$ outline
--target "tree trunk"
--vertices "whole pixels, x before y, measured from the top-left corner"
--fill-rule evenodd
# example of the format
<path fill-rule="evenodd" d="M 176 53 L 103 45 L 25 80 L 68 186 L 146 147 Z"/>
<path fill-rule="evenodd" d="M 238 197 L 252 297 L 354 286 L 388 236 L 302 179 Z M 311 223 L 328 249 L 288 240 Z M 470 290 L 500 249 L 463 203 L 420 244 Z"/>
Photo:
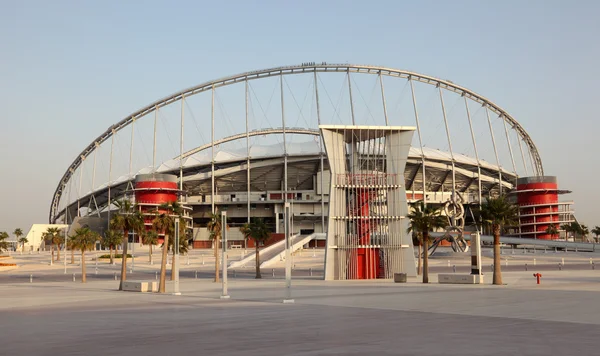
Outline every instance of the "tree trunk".
<path fill-rule="evenodd" d="M 429 238 L 428 231 L 424 231 L 423 234 L 423 243 L 424 247 L 423 256 L 423 283 L 429 283 L 428 268 L 428 243 Z"/>
<path fill-rule="evenodd" d="M 152 263 L 152 244 L 150 244 L 149 247 L 149 262 Z"/>
<path fill-rule="evenodd" d="M 72 248 L 71 251 L 71 264 L 74 264 L 74 248 Z"/>
<path fill-rule="evenodd" d="M 417 274 L 420 275 L 421 275 L 422 271 L 422 245 L 421 241 L 418 245 L 418 263 Z"/>
<path fill-rule="evenodd" d="M 127 256 L 128 244 L 128 230 L 124 230 L 124 235 L 122 253 L 121 277 L 119 285 L 119 290 L 122 290 L 122 287 L 123 281 L 126 281 Z"/>
<path fill-rule="evenodd" d="M 494 285 L 503 285 L 502 278 L 501 270 L 500 249 L 500 225 L 494 223 L 493 228 L 494 241 L 493 250 L 493 259 L 494 263 L 493 280 Z"/>
<path fill-rule="evenodd" d="M 165 234 L 164 241 L 162 249 L 162 254 L 161 265 L 160 274 L 159 289 L 159 293 L 165 293 L 166 291 L 166 264 L 168 257 L 168 234 Z"/>
<path fill-rule="evenodd" d="M 54 245 L 51 245 L 51 263 L 54 259 Z"/>
<path fill-rule="evenodd" d="M 218 234 L 215 240 L 215 282 L 219 283 L 218 282 L 220 281 L 219 274 L 219 249 L 220 237 Z"/>
<path fill-rule="evenodd" d="M 58 245 L 57 248 L 57 254 L 56 261 L 60 261 L 60 245 Z"/>
<path fill-rule="evenodd" d="M 114 254 L 113 252 L 114 248 L 113 246 L 109 246 L 109 250 L 110 262 L 111 265 L 114 265 Z"/>
<path fill-rule="evenodd" d="M 82 274 L 82 278 L 81 276 L 82 283 L 86 283 L 87 279 L 86 278 L 86 273 L 85 254 L 85 250 L 82 250 L 81 253 L 81 258 Z"/>
<path fill-rule="evenodd" d="M 172 259 L 171 263 L 170 280 L 173 281 L 175 280 L 174 272 L 175 258 L 175 251 L 173 251 L 171 259 Z"/>
<path fill-rule="evenodd" d="M 255 240 L 255 250 L 256 270 L 256 274 L 255 278 L 258 279 L 262 279 L 260 267 L 260 263 L 259 246 L 258 241 Z"/>

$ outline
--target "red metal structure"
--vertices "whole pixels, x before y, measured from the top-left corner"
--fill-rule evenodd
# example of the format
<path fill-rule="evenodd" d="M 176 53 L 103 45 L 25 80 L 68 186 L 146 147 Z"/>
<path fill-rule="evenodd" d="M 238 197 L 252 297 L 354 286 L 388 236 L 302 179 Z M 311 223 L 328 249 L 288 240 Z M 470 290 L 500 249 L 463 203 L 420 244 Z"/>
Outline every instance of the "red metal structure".
<path fill-rule="evenodd" d="M 524 237 L 551 240 L 559 238 L 559 234 L 553 235 L 546 233 L 548 227 L 554 225 L 559 231 L 561 225 L 574 221 L 571 208 L 572 202 L 559 202 L 558 195 L 571 192 L 564 190 L 559 190 L 556 177 L 550 176 L 540 176 L 536 177 L 526 177 L 518 179 L 516 193 L 519 207 L 520 235 Z"/>
<path fill-rule="evenodd" d="M 177 201 L 180 193 L 177 184 L 177 177 L 169 174 L 141 174 L 136 176 L 134 189 L 135 193 L 135 199 L 138 206 L 144 217 L 144 223 L 147 230 L 151 229 L 154 216 L 158 213 L 165 213 L 159 207 L 163 204 Z M 162 243 L 163 239 L 161 236 L 158 243 Z"/>

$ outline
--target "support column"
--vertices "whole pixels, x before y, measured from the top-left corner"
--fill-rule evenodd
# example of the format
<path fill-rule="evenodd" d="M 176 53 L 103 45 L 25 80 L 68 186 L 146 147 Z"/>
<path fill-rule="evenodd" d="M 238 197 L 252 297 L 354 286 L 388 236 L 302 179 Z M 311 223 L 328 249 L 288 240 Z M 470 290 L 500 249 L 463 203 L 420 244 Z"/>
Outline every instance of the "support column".
<path fill-rule="evenodd" d="M 291 277 L 292 267 L 291 263 L 290 228 L 290 223 L 289 221 L 291 212 L 290 211 L 290 203 L 286 202 L 284 206 L 284 215 L 285 247 L 286 248 L 285 255 L 285 270 L 286 282 L 285 295 L 283 303 L 294 303 L 294 300 L 292 299 L 291 282 Z"/>
<path fill-rule="evenodd" d="M 498 168 L 499 180 L 499 191 L 501 195 L 502 193 L 503 188 L 502 185 L 502 169 L 500 163 L 497 149 L 492 125 L 487 104 L 485 107 L 486 115 L 492 140 L 495 155 Z"/>
<path fill-rule="evenodd" d="M 518 139 L 519 146 L 522 159 L 522 161 L 525 171 L 526 176 L 530 175 L 529 174 L 528 171 L 525 157 L 520 137 L 516 138 Z"/>
<path fill-rule="evenodd" d="M 422 171 L 422 179 L 423 201 L 425 205 L 427 204 L 426 187 L 426 177 L 425 156 L 423 150 L 422 136 L 421 133 L 418 112 L 416 98 L 414 90 L 413 81 L 411 77 L 408 78 L 410 85 L 413 105 L 415 117 L 419 143 L 421 151 Z M 414 181 L 413 184 L 414 187 Z"/>
<path fill-rule="evenodd" d="M 250 154 L 249 131 L 249 103 L 248 78 L 246 78 L 245 85 L 245 113 L 246 131 L 247 165 L 247 223 L 250 223 L 250 213 L 251 209 L 250 194 L 250 178 L 251 180 L 250 171 Z M 244 239 L 244 245 L 246 249 L 246 239 Z"/>
<path fill-rule="evenodd" d="M 453 203 L 456 202 L 456 182 L 455 165 L 455 161 L 453 153 L 450 134 L 449 129 L 443 97 L 442 91 L 441 87 L 438 86 L 439 93 L 440 97 L 443 116 L 444 121 L 446 130 L 447 138 L 449 146 L 449 151 L 451 156 L 452 170 L 452 197 Z M 454 215 L 451 220 L 454 227 L 455 225 L 455 221 L 456 211 L 454 211 Z M 453 209 L 456 210 L 456 208 Z"/>
<path fill-rule="evenodd" d="M 324 182 L 324 163 L 323 140 L 323 136 L 321 131 L 319 136 L 320 152 L 320 169 L 321 177 L 320 181 L 321 193 L 321 223 L 322 227 L 321 231 L 324 233 L 326 232 L 325 227 L 325 219 L 324 196 L 324 189 L 325 191 Z M 320 107 L 317 78 L 317 73 L 315 69 L 314 76 L 315 93 L 317 114 L 318 125 L 321 126 Z"/>
<path fill-rule="evenodd" d="M 351 83 L 350 72 L 348 68 L 347 74 L 347 78 L 349 91 L 349 95 L 351 112 L 352 124 L 355 125 L 355 118 L 353 100 Z"/>
<path fill-rule="evenodd" d="M 181 102 L 181 112 L 180 135 L 180 150 L 179 163 L 180 167 L 179 171 L 179 189 L 181 193 L 183 190 L 183 160 L 184 138 L 184 113 L 185 99 L 185 95 L 182 95 Z M 180 200 L 181 202 L 184 195 L 180 194 Z"/>
<path fill-rule="evenodd" d="M 213 83 L 211 90 L 211 212 L 214 216 L 215 212 L 215 188 L 214 165 L 214 158 L 215 160 L 214 151 L 214 136 L 215 130 L 214 101 L 215 89 Z"/>
<path fill-rule="evenodd" d="M 288 159 L 286 137 L 286 133 L 285 110 L 284 103 L 283 80 L 283 74 L 280 74 L 280 87 L 281 107 L 283 132 L 284 164 L 284 202 L 287 203 L 288 199 Z"/>
<path fill-rule="evenodd" d="M 383 78 L 380 70 L 379 75 L 379 76 L 381 91 L 383 106 L 384 115 L 386 126 L 389 125 L 387 110 L 385 96 L 383 80 Z"/>
<path fill-rule="evenodd" d="M 482 192 L 481 169 L 481 165 L 475 138 L 473 126 L 469 108 L 467 98 L 463 96 L 464 98 L 466 110 L 472 141 L 477 162 L 478 174 L 478 202 L 481 207 L 482 201 Z"/>
<path fill-rule="evenodd" d="M 516 177 L 517 175 L 517 171 L 515 162 L 511 143 L 508 130 L 507 128 L 506 121 L 503 117 L 500 117 L 503 121 L 505 133 L 509 149 L 509 151 L 513 168 L 513 170 L 515 174 Z M 516 180 L 515 182 L 515 188 L 516 186 Z"/>
<path fill-rule="evenodd" d="M 77 211 L 77 217 L 81 217 L 80 210 L 81 209 L 80 205 L 81 193 L 82 179 L 83 167 L 85 159 L 85 157 L 83 156 L 81 156 L 81 163 L 79 167 L 79 182 L 77 196 L 78 194 Z"/>
<path fill-rule="evenodd" d="M 114 129 L 112 130 L 111 141 L 111 147 L 110 151 L 109 168 L 108 189 L 107 211 L 108 222 L 110 225 L 111 199 L 111 188 L 112 170 L 113 156 L 114 142 L 114 138 L 116 133 Z"/>
<path fill-rule="evenodd" d="M 158 106 L 155 106 L 154 124 L 153 137 L 153 151 L 152 168 L 152 172 L 155 172 L 156 168 L 156 154 L 157 134 L 157 122 L 158 110 Z"/>

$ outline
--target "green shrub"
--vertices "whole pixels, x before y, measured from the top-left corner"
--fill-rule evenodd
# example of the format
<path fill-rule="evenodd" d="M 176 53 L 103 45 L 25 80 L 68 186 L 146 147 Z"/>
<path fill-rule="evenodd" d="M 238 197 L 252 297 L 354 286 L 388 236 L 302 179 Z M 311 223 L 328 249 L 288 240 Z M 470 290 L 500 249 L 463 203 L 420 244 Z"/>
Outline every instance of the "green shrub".
<path fill-rule="evenodd" d="M 106 254 L 99 256 L 99 258 L 104 259 L 109 259 L 110 257 L 110 255 L 109 254 Z M 118 259 L 122 258 L 122 254 L 116 254 L 115 253 L 114 258 Z M 131 254 L 127 254 L 127 258 L 131 258 L 132 256 Z"/>

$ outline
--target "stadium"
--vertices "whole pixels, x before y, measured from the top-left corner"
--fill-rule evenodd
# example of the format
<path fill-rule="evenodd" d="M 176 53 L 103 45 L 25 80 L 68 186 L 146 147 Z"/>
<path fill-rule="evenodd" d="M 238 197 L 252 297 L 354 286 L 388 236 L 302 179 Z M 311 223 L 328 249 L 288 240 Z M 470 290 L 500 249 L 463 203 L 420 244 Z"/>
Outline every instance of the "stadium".
<path fill-rule="evenodd" d="M 317 235 L 310 244 L 325 246 L 324 234 L 327 230 L 330 187 L 337 177 L 332 177 L 319 126 L 327 125 L 411 126 L 415 128 L 404 172 L 404 186 L 407 202 L 423 201 L 433 204 L 458 204 L 464 208 L 463 226 L 467 231 L 473 220 L 472 208 L 490 196 L 506 193 L 517 195 L 521 213 L 520 225 L 511 232 L 516 236 L 544 239 L 566 238 L 562 229 L 559 236 L 549 236 L 545 229 L 574 221 L 571 201 L 558 201 L 558 195 L 568 191 L 558 189 L 556 178 L 545 176 L 541 157 L 532 138 L 522 125 L 505 110 L 487 98 L 451 81 L 413 72 L 378 66 L 308 62 L 303 64 L 248 72 L 202 83 L 155 101 L 110 126 L 79 153 L 60 179 L 50 205 L 49 223 L 77 226 L 85 224 L 105 230 L 115 200 L 139 196 L 142 182 L 166 180 L 169 187 L 153 188 L 154 192 L 180 198 L 187 207 L 185 215 L 193 234 L 194 248 L 210 247 L 211 242 L 205 227 L 212 213 L 226 211 L 231 226 L 240 226 L 252 217 L 263 217 L 276 235 L 284 232 L 284 203 L 290 202 L 291 234 Z M 385 155 L 375 141 L 359 153 L 382 161 Z M 230 229 L 230 244 L 246 244 L 238 229 Z M 145 201 L 148 207 L 159 205 L 164 197 Z M 375 172 L 382 168 L 375 163 L 369 170 Z"/>

